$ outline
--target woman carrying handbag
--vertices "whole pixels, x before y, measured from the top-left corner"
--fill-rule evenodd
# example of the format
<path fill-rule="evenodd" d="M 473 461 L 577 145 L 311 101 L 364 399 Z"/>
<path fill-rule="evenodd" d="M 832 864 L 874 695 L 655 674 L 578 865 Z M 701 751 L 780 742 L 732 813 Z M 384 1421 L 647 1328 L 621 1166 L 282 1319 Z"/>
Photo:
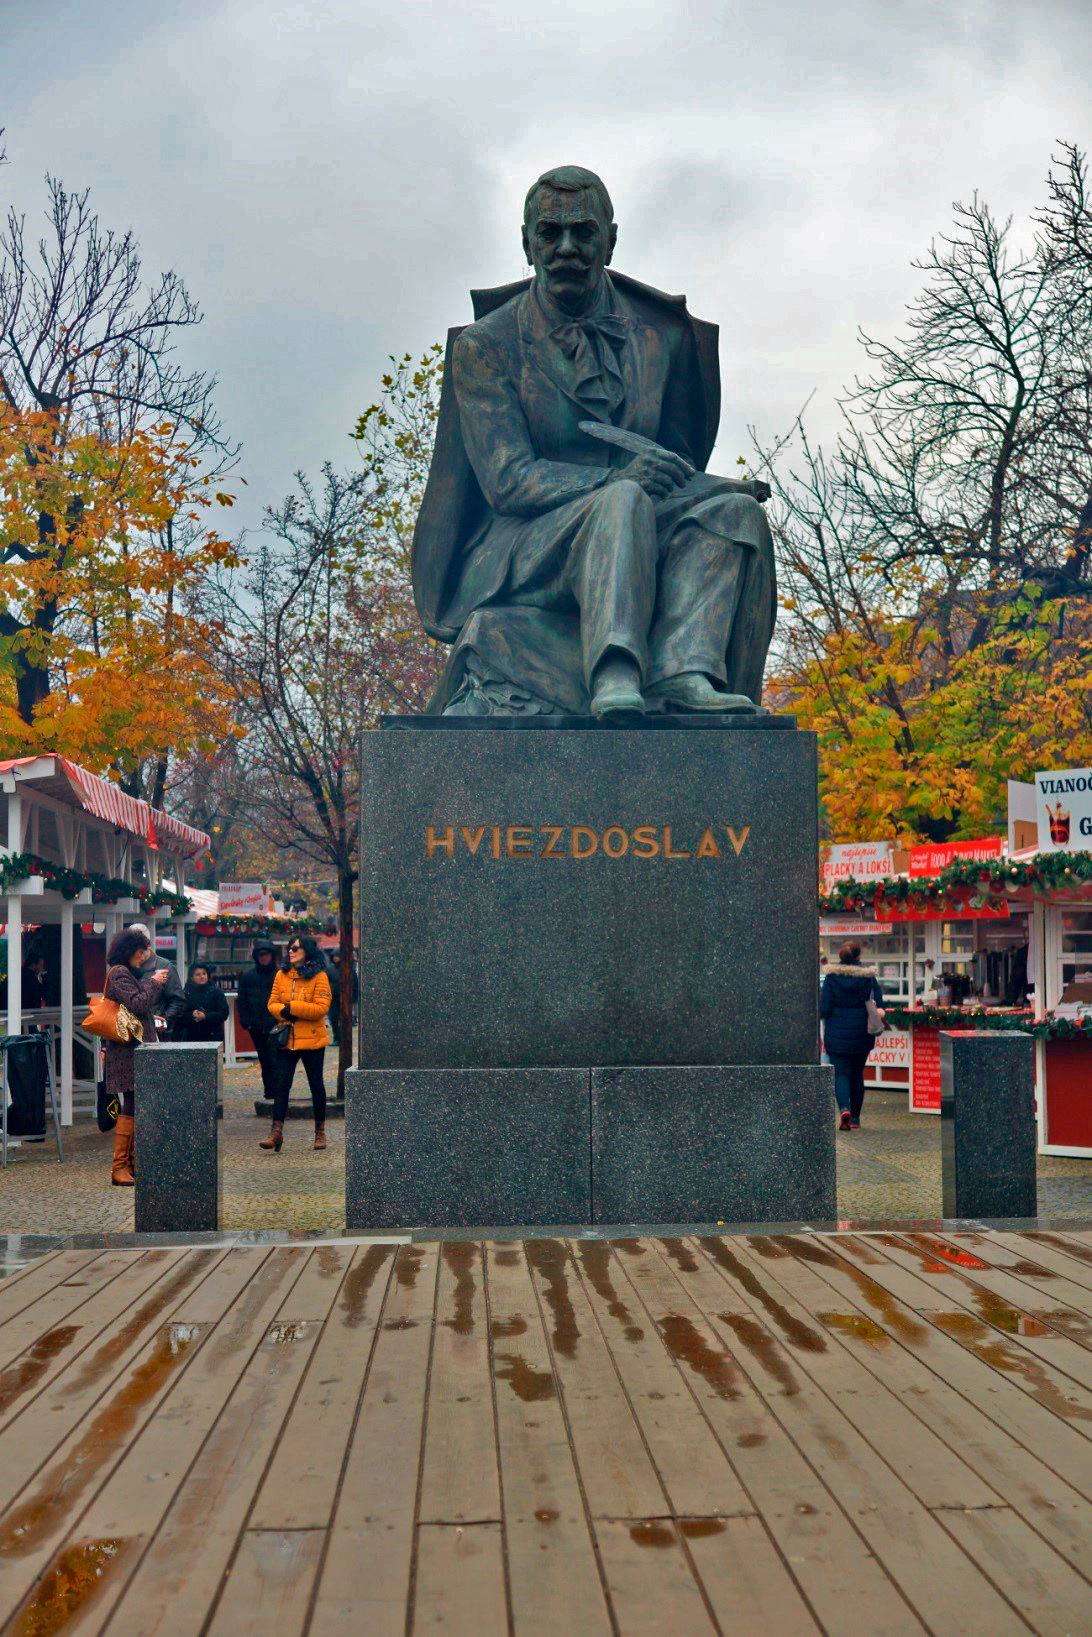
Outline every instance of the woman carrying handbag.
<path fill-rule="evenodd" d="M 835 1071 L 835 1091 L 838 1109 L 838 1129 L 858 1131 L 864 1096 L 864 1075 L 867 1059 L 884 1024 L 883 997 L 876 970 L 861 964 L 861 943 L 852 939 L 840 948 L 838 963 L 827 966 L 821 992 L 820 1014 L 823 1025 L 823 1045 Z"/>
<path fill-rule="evenodd" d="M 108 951 L 108 971 L 96 1031 L 104 1037 L 104 1073 L 108 1100 L 116 1100 L 120 1111 L 115 1126 L 111 1181 L 114 1186 L 134 1186 L 135 1115 L 134 1092 L 134 1053 L 142 1039 L 156 1040 L 154 1018 L 168 974 L 163 968 L 144 978 L 140 972 L 155 955 L 150 940 L 144 932 L 132 927 L 116 935 Z"/>
<path fill-rule="evenodd" d="M 326 1099 L 323 1075 L 324 1054 L 328 1039 L 326 1021 L 332 1003 L 332 989 L 314 938 L 296 935 L 288 944 L 288 963 L 275 977 L 267 1006 L 275 1024 L 271 1038 L 278 1047 L 278 1079 L 271 1132 L 258 1146 L 278 1153 L 282 1147 L 284 1122 L 297 1063 L 303 1062 L 312 1099 L 315 1127 L 314 1149 L 323 1150 L 328 1146 L 325 1131 Z"/>

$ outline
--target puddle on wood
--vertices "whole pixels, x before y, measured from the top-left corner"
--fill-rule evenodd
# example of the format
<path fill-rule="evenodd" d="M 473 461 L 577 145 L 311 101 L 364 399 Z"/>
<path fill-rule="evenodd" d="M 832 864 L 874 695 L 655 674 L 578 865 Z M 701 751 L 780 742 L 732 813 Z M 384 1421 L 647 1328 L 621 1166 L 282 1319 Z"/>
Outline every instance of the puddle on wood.
<path fill-rule="evenodd" d="M 1047 1327 L 1037 1319 L 1022 1312 L 991 1292 L 976 1289 L 972 1294 L 974 1304 L 982 1318 L 988 1323 L 1008 1333 L 1034 1337 L 1047 1334 Z"/>
<path fill-rule="evenodd" d="M 1059 1235 L 1040 1229 L 1027 1235 L 1030 1240 L 1048 1245 L 1084 1263 L 1092 1265 L 1092 1249 L 1077 1241 L 1069 1241 Z"/>
<path fill-rule="evenodd" d="M 491 1325 L 491 1333 L 494 1339 L 506 1339 L 525 1334 L 527 1330 L 527 1323 L 523 1318 L 517 1315 L 507 1320 L 494 1320 Z"/>
<path fill-rule="evenodd" d="M 222 1254 L 216 1250 L 204 1250 L 191 1253 L 176 1271 L 158 1285 L 117 1330 L 113 1330 L 81 1367 L 67 1389 L 70 1394 L 76 1394 L 99 1381 L 141 1336 L 144 1331 L 151 1328 L 179 1298 Z"/>
<path fill-rule="evenodd" d="M 780 1260 L 788 1257 L 790 1252 L 773 1237 L 756 1235 L 748 1237 L 747 1243 L 761 1256 L 768 1260 Z"/>
<path fill-rule="evenodd" d="M 852 1280 L 866 1301 L 873 1309 L 902 1340 L 923 1343 L 928 1340 L 928 1326 L 910 1315 L 891 1293 L 865 1273 L 863 1269 L 848 1262 L 811 1238 L 801 1236 L 789 1241 L 793 1253 L 799 1260 L 834 1269 Z"/>
<path fill-rule="evenodd" d="M 828 1328 L 840 1334 L 846 1335 L 879 1347 L 890 1344 L 890 1337 L 879 1325 L 864 1315 L 857 1313 L 846 1313 L 831 1311 L 824 1311 L 816 1314 L 820 1321 Z"/>
<path fill-rule="evenodd" d="M 478 1244 L 467 1241 L 444 1242 L 442 1249 L 443 1260 L 454 1277 L 454 1317 L 442 1320 L 444 1326 L 460 1336 L 470 1336 L 475 1330 L 473 1301 L 477 1286 L 473 1271 L 482 1257 Z"/>
<path fill-rule="evenodd" d="M 537 1521 L 547 1524 L 555 1522 L 559 1516 L 558 1510 L 544 1507 L 536 1509 L 534 1515 Z"/>
<path fill-rule="evenodd" d="M 104 1465 L 117 1456 L 143 1409 L 165 1386 L 209 1326 L 177 1323 L 166 1326 L 157 1338 L 150 1356 L 134 1369 L 126 1382 L 115 1391 L 74 1446 L 39 1478 L 28 1500 L 9 1511 L 0 1527 L 0 1555 L 20 1556 L 39 1548 L 64 1521 Z"/>
<path fill-rule="evenodd" d="M 575 1356 L 580 1333 L 569 1294 L 566 1249 L 562 1243 L 553 1239 L 528 1240 L 524 1246 L 528 1260 L 545 1283 L 545 1297 L 553 1315 L 552 1338 L 557 1351 L 569 1359 Z"/>
<path fill-rule="evenodd" d="M 265 1337 L 265 1344 L 275 1346 L 288 1345 L 307 1338 L 316 1328 L 314 1321 L 277 1321 L 269 1327 Z"/>
<path fill-rule="evenodd" d="M 337 1248 L 329 1245 L 317 1247 L 316 1254 L 320 1277 L 326 1278 L 340 1275 L 343 1265 L 341 1256 Z"/>
<path fill-rule="evenodd" d="M 28 1600 L 22 1606 L 9 1629 L 15 1637 L 49 1637 L 64 1630 L 90 1608 L 109 1576 L 117 1567 L 131 1542 L 124 1538 L 112 1538 L 78 1543 L 59 1552 L 54 1558 Z"/>
<path fill-rule="evenodd" d="M 679 1521 L 679 1527 L 684 1537 L 689 1540 L 704 1539 L 724 1533 L 727 1526 L 724 1520 L 716 1518 L 684 1518 Z"/>
<path fill-rule="evenodd" d="M 691 1248 L 680 1238 L 661 1237 L 659 1241 L 680 1270 L 687 1273 L 693 1273 L 699 1271 L 699 1264 Z"/>
<path fill-rule="evenodd" d="M 738 1436 L 735 1443 L 741 1448 L 748 1449 L 759 1447 L 766 1442 L 767 1435 L 759 1433 L 749 1433 Z"/>
<path fill-rule="evenodd" d="M 622 1237 L 609 1242 L 616 1246 L 626 1254 L 635 1257 L 645 1255 L 648 1248 L 642 1244 L 639 1239 L 631 1237 Z"/>
<path fill-rule="evenodd" d="M 417 1321 L 404 1317 L 390 1319 L 384 1322 L 383 1329 L 387 1331 L 397 1331 L 406 1330 L 417 1327 Z"/>
<path fill-rule="evenodd" d="M 690 1370 L 708 1383 L 720 1398 L 731 1400 L 739 1398 L 739 1373 L 729 1353 L 723 1349 L 711 1347 L 689 1319 L 678 1314 L 670 1313 L 659 1321 L 659 1328 L 668 1351 L 676 1361 L 686 1364 Z"/>
<path fill-rule="evenodd" d="M 725 1240 L 713 1238 L 702 1242 L 718 1265 L 729 1271 L 748 1293 L 757 1299 L 782 1332 L 786 1340 L 803 1351 L 813 1353 L 826 1352 L 827 1341 L 814 1329 L 795 1316 L 765 1287 L 749 1265 L 741 1261 L 729 1248 Z"/>
<path fill-rule="evenodd" d="M 379 1272 L 391 1255 L 391 1247 L 387 1245 L 373 1245 L 367 1247 L 362 1258 L 354 1261 L 345 1277 L 341 1290 L 339 1306 L 344 1326 L 356 1329 L 366 1317 L 367 1302 Z"/>
<path fill-rule="evenodd" d="M 755 1357 L 766 1372 L 781 1388 L 785 1396 L 795 1396 L 800 1392 L 799 1384 L 790 1366 L 779 1350 L 779 1345 L 771 1333 L 757 1321 L 745 1315 L 722 1313 L 719 1318 L 727 1324 L 744 1347 Z"/>
<path fill-rule="evenodd" d="M 631 1539 L 638 1545 L 643 1547 L 664 1548 L 674 1547 L 677 1543 L 675 1532 L 669 1523 L 656 1520 L 648 1520 L 630 1525 Z"/>
<path fill-rule="evenodd" d="M 957 1248 L 929 1235 L 909 1235 L 904 1241 L 893 1235 L 879 1235 L 880 1241 L 904 1252 L 909 1251 L 918 1257 L 924 1271 L 936 1271 L 935 1267 L 926 1267 L 925 1263 L 946 1264 L 964 1269 L 987 1270 L 988 1264 L 968 1250 Z"/>
<path fill-rule="evenodd" d="M 809 1503 L 800 1502 L 795 1505 L 794 1510 L 798 1516 L 812 1516 L 817 1515 L 817 1509 Z"/>
<path fill-rule="evenodd" d="M 1068 1400 L 1039 1362 L 1027 1353 L 998 1338 L 993 1330 L 969 1314 L 953 1312 L 934 1312 L 931 1316 L 934 1323 L 947 1334 L 958 1341 L 981 1360 L 997 1370 L 1020 1377 L 1031 1390 L 1031 1396 L 1047 1408 L 1066 1419 L 1087 1422 L 1092 1421 L 1092 1411 Z"/>
<path fill-rule="evenodd" d="M 583 1240 L 579 1243 L 580 1260 L 590 1283 L 602 1300 L 607 1303 L 610 1315 L 624 1325 L 624 1335 L 627 1342 L 635 1343 L 643 1340 L 644 1332 L 625 1302 L 619 1295 L 611 1277 L 611 1257 L 609 1248 L 605 1241 Z"/>
<path fill-rule="evenodd" d="M 56 1357 L 67 1348 L 80 1332 L 79 1325 L 59 1325 L 40 1336 L 23 1356 L 0 1372 L 0 1414 L 4 1413 L 14 1402 L 34 1387 L 40 1380 Z"/>
<path fill-rule="evenodd" d="M 1082 1313 L 1069 1309 L 1057 1308 L 1037 1308 L 1033 1310 L 1034 1316 L 1049 1326 L 1086 1345 L 1092 1345 L 1092 1319 Z"/>
<path fill-rule="evenodd" d="M 557 1396 L 552 1372 L 535 1370 L 521 1355 L 514 1353 L 496 1353 L 495 1358 L 495 1374 L 497 1379 L 506 1382 L 518 1398 L 525 1403 L 540 1402 Z"/>
<path fill-rule="evenodd" d="M 407 1289 L 415 1289 L 418 1275 L 425 1256 L 424 1248 L 418 1245 L 399 1246 L 395 1263 L 395 1275 L 400 1286 Z"/>
<path fill-rule="evenodd" d="M 887 1259 L 870 1247 L 866 1240 L 852 1236 L 847 1235 L 839 1238 L 838 1243 L 855 1259 L 866 1265 L 884 1265 Z"/>
<path fill-rule="evenodd" d="M 520 1265 L 520 1255 L 518 1250 L 506 1247 L 493 1250 L 493 1258 L 500 1267 L 514 1267 Z"/>

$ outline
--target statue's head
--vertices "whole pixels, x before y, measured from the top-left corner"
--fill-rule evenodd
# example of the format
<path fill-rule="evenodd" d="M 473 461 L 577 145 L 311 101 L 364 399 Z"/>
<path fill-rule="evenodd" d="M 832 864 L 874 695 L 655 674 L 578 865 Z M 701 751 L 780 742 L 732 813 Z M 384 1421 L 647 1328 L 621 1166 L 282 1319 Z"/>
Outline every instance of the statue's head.
<path fill-rule="evenodd" d="M 546 172 L 535 182 L 526 196 L 522 237 L 525 254 L 544 290 L 565 311 L 576 314 L 586 309 L 594 298 L 605 267 L 611 261 L 617 236 L 611 200 L 604 184 L 595 173 L 577 166 L 562 166 Z"/>

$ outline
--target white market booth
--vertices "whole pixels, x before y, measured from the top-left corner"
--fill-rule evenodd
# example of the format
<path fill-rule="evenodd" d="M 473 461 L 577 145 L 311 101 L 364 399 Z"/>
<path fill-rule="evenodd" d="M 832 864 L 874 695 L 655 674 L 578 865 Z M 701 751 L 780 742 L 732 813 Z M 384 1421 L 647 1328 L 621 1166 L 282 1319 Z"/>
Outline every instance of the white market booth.
<path fill-rule="evenodd" d="M 79 1029 L 76 1007 L 83 1002 L 74 992 L 76 928 L 81 928 L 97 948 L 95 934 L 101 934 L 104 946 L 123 925 L 139 920 L 165 931 L 173 928 L 181 977 L 185 978 L 186 926 L 196 921 L 189 901 L 174 888 L 186 862 L 207 849 L 211 838 L 56 754 L 0 760 L 0 863 L 6 945 L 5 1034 L 18 1036 L 31 1026 L 50 1029 L 59 1038 L 58 1077 L 63 1125 L 73 1118 L 74 1048 Z M 23 993 L 23 964 L 34 933 L 59 927 L 59 973 L 52 1004 L 40 1005 Z M 97 1049 L 92 1036 L 82 1038 L 89 1053 Z M 93 1091 L 94 1080 L 84 1080 L 82 1089 Z M 88 971 L 91 989 L 99 973 Z"/>

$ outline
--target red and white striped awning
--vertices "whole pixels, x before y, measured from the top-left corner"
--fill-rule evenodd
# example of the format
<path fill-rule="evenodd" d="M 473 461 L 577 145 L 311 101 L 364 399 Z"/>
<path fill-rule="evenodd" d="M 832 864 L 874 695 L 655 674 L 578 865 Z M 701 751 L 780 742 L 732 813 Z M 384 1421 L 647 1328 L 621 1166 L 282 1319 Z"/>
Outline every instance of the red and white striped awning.
<path fill-rule="evenodd" d="M 138 837 L 145 845 L 179 857 L 192 857 L 206 850 L 211 843 L 208 835 L 139 799 L 126 794 L 115 783 L 88 772 L 66 758 L 55 755 L 0 760 L 0 775 L 12 774 L 18 783 L 35 786 L 56 799 L 72 803 L 121 830 Z"/>

